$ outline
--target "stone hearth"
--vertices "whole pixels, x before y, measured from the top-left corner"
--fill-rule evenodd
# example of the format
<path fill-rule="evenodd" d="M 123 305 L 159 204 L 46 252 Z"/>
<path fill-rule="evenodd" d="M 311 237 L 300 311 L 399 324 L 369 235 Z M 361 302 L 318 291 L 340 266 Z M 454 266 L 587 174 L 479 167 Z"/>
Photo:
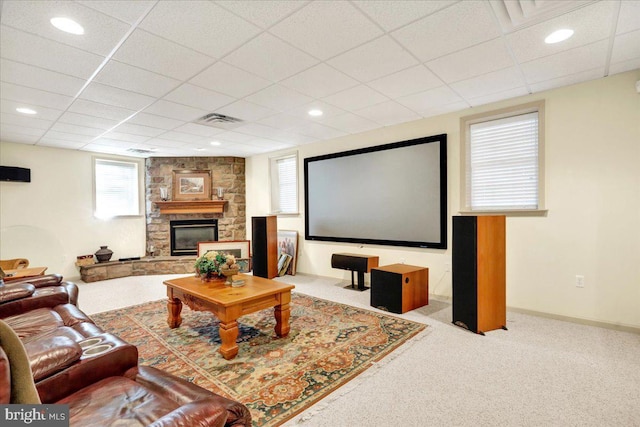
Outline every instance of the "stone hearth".
<path fill-rule="evenodd" d="M 184 256 L 180 257 L 144 257 L 139 260 L 125 261 L 114 261 L 93 264 L 79 267 L 82 281 L 88 283 L 97 281 L 132 276 L 166 274 L 187 274 L 194 273 L 195 256 Z"/>

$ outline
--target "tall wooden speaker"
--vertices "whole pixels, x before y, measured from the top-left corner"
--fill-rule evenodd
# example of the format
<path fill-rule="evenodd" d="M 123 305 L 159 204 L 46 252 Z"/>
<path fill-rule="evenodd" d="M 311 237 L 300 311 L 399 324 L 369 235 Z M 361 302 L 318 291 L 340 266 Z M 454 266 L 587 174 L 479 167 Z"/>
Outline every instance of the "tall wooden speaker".
<path fill-rule="evenodd" d="M 452 250 L 453 286 L 453 323 L 479 334 L 499 328 L 506 329 L 506 289 L 505 216 L 454 216 L 453 221 L 453 246 Z"/>
<path fill-rule="evenodd" d="M 277 216 L 263 216 L 259 217 L 252 217 L 252 245 L 253 249 L 252 256 L 252 263 L 253 275 L 270 279 L 278 276 L 277 265 L 277 258 L 278 254 L 277 249 Z"/>

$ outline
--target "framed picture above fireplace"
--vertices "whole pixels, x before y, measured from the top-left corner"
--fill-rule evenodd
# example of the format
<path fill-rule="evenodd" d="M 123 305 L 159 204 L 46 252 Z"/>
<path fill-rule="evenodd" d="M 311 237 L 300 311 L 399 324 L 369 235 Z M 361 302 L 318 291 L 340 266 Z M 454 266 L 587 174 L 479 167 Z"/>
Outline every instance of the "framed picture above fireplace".
<path fill-rule="evenodd" d="M 216 241 L 198 242 L 198 257 L 202 256 L 208 251 L 212 250 L 233 255 L 237 258 L 245 259 L 250 258 L 250 240 L 236 240 L 234 241 Z"/>
<path fill-rule="evenodd" d="M 212 175 L 210 170 L 173 170 L 173 201 L 186 200 L 210 200 L 211 198 Z"/>

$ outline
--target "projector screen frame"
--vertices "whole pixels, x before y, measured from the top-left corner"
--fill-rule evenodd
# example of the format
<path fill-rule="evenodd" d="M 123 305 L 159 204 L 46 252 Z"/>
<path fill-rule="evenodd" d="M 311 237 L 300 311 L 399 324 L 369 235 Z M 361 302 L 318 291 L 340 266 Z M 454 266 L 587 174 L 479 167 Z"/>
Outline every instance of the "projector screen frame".
<path fill-rule="evenodd" d="M 351 150 L 305 158 L 304 163 L 305 216 L 305 240 L 365 244 L 441 249 L 447 249 L 447 213 L 448 209 L 447 200 L 448 189 L 447 178 L 447 133 L 425 137 Z M 440 237 L 436 241 L 412 240 L 402 240 L 318 235 L 310 234 L 310 215 L 309 172 L 309 163 L 337 158 L 353 156 L 423 144 L 429 144 L 439 141 L 439 198 L 439 231 Z"/>

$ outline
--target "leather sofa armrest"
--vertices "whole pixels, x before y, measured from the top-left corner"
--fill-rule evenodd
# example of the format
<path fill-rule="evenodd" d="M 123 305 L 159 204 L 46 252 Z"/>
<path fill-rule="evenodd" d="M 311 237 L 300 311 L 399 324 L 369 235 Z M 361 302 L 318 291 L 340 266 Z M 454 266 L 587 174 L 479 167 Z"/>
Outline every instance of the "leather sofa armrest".
<path fill-rule="evenodd" d="M 22 298 L 6 301 L 0 305 L 0 318 L 5 318 L 24 313 L 41 308 L 52 308 L 62 304 L 67 304 L 69 301 L 69 294 L 62 286 L 50 286 L 43 288 L 35 288 L 33 293 Z M 11 288 L 15 286 L 20 287 L 28 287 L 33 288 L 32 284 L 11 284 L 0 288 L 0 293 L 6 288 Z"/>
<path fill-rule="evenodd" d="M 216 406 L 207 399 L 187 404 L 180 407 L 165 415 L 148 426 L 151 427 L 172 427 L 193 426 L 224 427 L 227 419 L 227 412 L 224 407 Z"/>
<path fill-rule="evenodd" d="M 75 362 L 79 360 L 82 354 L 82 349 L 78 343 L 65 336 L 48 336 L 30 341 L 24 344 L 30 363 L 34 379 L 36 382 L 66 368 Z"/>
<path fill-rule="evenodd" d="M 227 412 L 227 420 L 224 426 L 243 427 L 249 427 L 252 425 L 251 420 L 251 415 L 247 407 L 243 404 L 213 393 L 187 381 L 155 368 L 147 366 L 139 366 L 126 371 L 125 376 L 130 378 L 159 394 L 169 398 L 182 405 L 202 399 L 206 399 L 216 405 L 225 408 Z"/>
<path fill-rule="evenodd" d="M 10 285 L 0 286 L 0 303 L 3 303 L 31 296 L 35 291 L 35 287 L 30 284 L 8 284 Z"/>
<path fill-rule="evenodd" d="M 15 279 L 10 282 L 12 284 L 17 284 L 28 283 L 33 285 L 38 288 L 45 286 L 56 286 L 60 284 L 64 276 L 57 274 L 46 274 L 48 275 L 35 276 L 19 279 Z"/>

